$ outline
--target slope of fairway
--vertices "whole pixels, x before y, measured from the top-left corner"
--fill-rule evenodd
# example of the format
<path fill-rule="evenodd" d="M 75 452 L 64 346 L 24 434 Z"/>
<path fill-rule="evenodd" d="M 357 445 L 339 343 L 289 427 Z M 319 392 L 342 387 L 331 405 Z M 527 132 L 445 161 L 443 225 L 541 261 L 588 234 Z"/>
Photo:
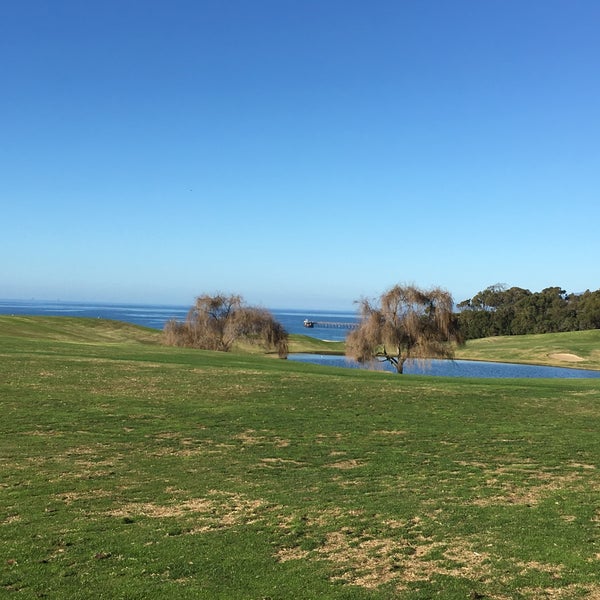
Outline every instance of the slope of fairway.
<path fill-rule="evenodd" d="M 96 329 L 86 321 L 78 334 L 70 320 L 32 322 L 0 320 L 0 597 L 66 599 L 265 599 L 406 600 L 478 598 L 539 600 L 600 597 L 600 436 L 600 390 L 595 380 L 484 380 L 409 376 L 322 367 L 248 354 L 227 354 L 162 347 L 145 338 L 126 342 L 110 325 Z"/>
<path fill-rule="evenodd" d="M 515 336 L 502 336 L 471 340 L 456 352 L 456 358 L 463 359 L 504 362 L 509 362 L 571 367 L 586 369 L 600 369 L 600 329 L 584 331 Z"/>
<path fill-rule="evenodd" d="M 308 335 L 290 334 L 289 348 L 289 352 L 315 353 L 326 354 L 344 354 L 345 348 L 344 342 L 338 341 L 331 341 L 321 340 Z"/>
<path fill-rule="evenodd" d="M 4 337 L 14 337 L 42 340 L 51 340 L 83 343 L 147 343 L 154 344 L 159 343 L 161 333 L 153 329 L 114 320 L 71 317 L 35 316 L 12 316 L 0 315 L 0 335 Z"/>
<path fill-rule="evenodd" d="M 69 317 L 24 316 L 12 316 L 0 315 L 0 336 L 41 341 L 58 341 L 93 344 L 160 344 L 162 333 L 157 330 L 119 321 L 100 319 Z M 303 335 L 291 335 L 289 344 L 291 352 L 300 352 L 329 354 L 333 353 L 344 354 L 344 342 L 330 342 Z M 256 354 L 265 353 L 261 348 L 247 344 L 238 344 L 237 349 L 246 352 Z"/>

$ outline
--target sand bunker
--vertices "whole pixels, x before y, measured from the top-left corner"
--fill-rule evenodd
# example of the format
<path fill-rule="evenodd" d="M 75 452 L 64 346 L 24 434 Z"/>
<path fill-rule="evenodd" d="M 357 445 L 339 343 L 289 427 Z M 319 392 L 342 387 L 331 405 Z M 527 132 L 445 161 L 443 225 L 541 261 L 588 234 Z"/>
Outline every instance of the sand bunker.
<path fill-rule="evenodd" d="M 570 353 L 552 353 L 554 354 L 549 354 L 549 358 L 566 362 L 580 362 L 584 360 L 583 358 L 577 355 Z"/>

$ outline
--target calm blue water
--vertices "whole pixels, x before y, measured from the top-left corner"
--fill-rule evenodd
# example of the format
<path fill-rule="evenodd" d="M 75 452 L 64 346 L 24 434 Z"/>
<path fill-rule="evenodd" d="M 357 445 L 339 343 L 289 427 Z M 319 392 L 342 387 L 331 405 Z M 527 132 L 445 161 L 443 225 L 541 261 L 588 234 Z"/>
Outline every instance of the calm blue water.
<path fill-rule="evenodd" d="M 0 314 L 86 317 L 118 320 L 161 330 L 169 319 L 184 320 L 190 306 L 121 304 L 73 302 L 24 301 L 0 300 Z M 475 377 L 584 378 L 600 378 L 600 371 L 593 371 L 577 369 L 469 361 L 454 361 L 432 360 L 426 368 L 414 362 L 405 364 L 405 374 L 424 374 L 442 376 Z M 274 309 L 270 311 L 289 333 L 309 335 L 316 338 L 337 341 L 344 340 L 348 332 L 346 328 L 327 328 L 323 327 L 305 328 L 303 324 L 304 319 L 320 322 L 354 323 L 357 319 L 355 312 Z M 292 360 L 316 363 L 322 365 L 363 368 L 356 363 L 340 356 L 297 354 L 288 357 Z M 382 363 L 377 366 L 381 369 L 389 369 L 388 365 Z"/>
<path fill-rule="evenodd" d="M 14 301 L 0 300 L 0 314 L 84 317 L 118 320 L 157 329 L 162 329 L 167 321 L 172 318 L 183 320 L 187 313 L 189 307 L 158 305 L 109 304 L 99 303 L 30 301 Z"/>
<path fill-rule="evenodd" d="M 404 374 L 418 374 L 439 376 L 487 378 L 600 378 L 600 371 L 528 365 L 459 360 L 440 360 L 434 359 L 425 364 L 420 364 L 415 361 L 406 361 L 404 368 Z M 306 362 L 328 366 L 333 366 L 351 368 L 368 368 L 395 372 L 394 368 L 386 362 L 363 366 L 356 362 L 341 356 L 305 354 L 291 354 L 288 359 L 302 362 Z"/>
<path fill-rule="evenodd" d="M 190 307 L 177 305 L 150 305 L 99 303 L 0 300 L 0 314 L 62 316 L 100 318 L 118 320 L 162 330 L 166 322 L 171 319 L 184 320 Z M 302 326 L 305 319 L 324 322 L 356 322 L 355 312 L 287 310 L 270 310 L 274 316 L 289 333 L 309 335 L 321 339 L 340 341 L 345 339 L 349 329 L 325 328 L 317 326 L 309 329 Z"/>
<path fill-rule="evenodd" d="M 271 311 L 273 315 L 284 327 L 290 333 L 307 335 L 320 339 L 334 341 L 344 341 L 350 329 L 344 327 L 340 328 L 319 326 L 318 322 L 335 323 L 358 323 L 357 314 L 353 312 L 334 311 L 286 310 L 275 309 Z M 304 327 L 303 323 L 306 318 L 317 323 L 313 328 L 308 328 Z"/>

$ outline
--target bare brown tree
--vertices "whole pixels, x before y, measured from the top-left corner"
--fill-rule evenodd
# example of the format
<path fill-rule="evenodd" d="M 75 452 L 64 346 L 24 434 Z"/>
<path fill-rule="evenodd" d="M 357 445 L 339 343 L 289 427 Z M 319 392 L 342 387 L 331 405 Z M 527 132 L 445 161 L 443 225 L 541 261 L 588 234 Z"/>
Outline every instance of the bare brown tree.
<path fill-rule="evenodd" d="M 377 305 L 365 299 L 359 301 L 361 320 L 359 326 L 349 334 L 346 343 L 346 355 L 360 362 L 388 361 L 395 367 L 398 373 L 402 373 L 406 359 L 452 358 L 454 354 L 454 345 L 461 342 L 453 311 L 453 301 L 449 292 L 440 288 L 425 290 L 412 286 L 402 286 L 398 285 L 381 295 Z"/>
<path fill-rule="evenodd" d="M 288 353 L 288 335 L 283 327 L 267 310 L 245 305 L 242 296 L 217 294 L 199 296 L 187 316 L 186 321 L 182 323 L 175 320 L 169 321 L 165 326 L 163 334 L 165 344 L 228 352 L 236 342 L 241 341 L 277 351 L 280 358 L 286 358 Z"/>

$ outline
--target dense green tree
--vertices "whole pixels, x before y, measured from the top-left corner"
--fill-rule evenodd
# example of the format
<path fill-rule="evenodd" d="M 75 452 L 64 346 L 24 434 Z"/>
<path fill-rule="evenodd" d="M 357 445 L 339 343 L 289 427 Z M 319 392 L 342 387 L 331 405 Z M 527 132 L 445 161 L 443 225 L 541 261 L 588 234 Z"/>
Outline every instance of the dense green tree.
<path fill-rule="evenodd" d="M 501 284 L 495 284 L 478 293 L 472 298 L 458 304 L 458 318 L 461 331 L 466 339 L 471 339 L 489 336 L 557 332 L 600 327 L 600 290 L 593 292 L 587 291 L 583 294 L 569 294 L 559 286 L 549 287 L 535 293 L 519 287 L 508 288 Z"/>
<path fill-rule="evenodd" d="M 577 316 L 577 328 L 582 330 L 587 329 L 593 329 L 600 328 L 600 290 L 593 292 L 586 290 L 579 298 L 578 308 L 576 312 Z"/>
<path fill-rule="evenodd" d="M 476 339 L 490 336 L 491 328 L 490 324 L 493 316 L 488 310 L 476 309 L 469 305 L 462 302 L 458 305 L 459 311 L 457 317 L 460 330 L 465 339 Z"/>

